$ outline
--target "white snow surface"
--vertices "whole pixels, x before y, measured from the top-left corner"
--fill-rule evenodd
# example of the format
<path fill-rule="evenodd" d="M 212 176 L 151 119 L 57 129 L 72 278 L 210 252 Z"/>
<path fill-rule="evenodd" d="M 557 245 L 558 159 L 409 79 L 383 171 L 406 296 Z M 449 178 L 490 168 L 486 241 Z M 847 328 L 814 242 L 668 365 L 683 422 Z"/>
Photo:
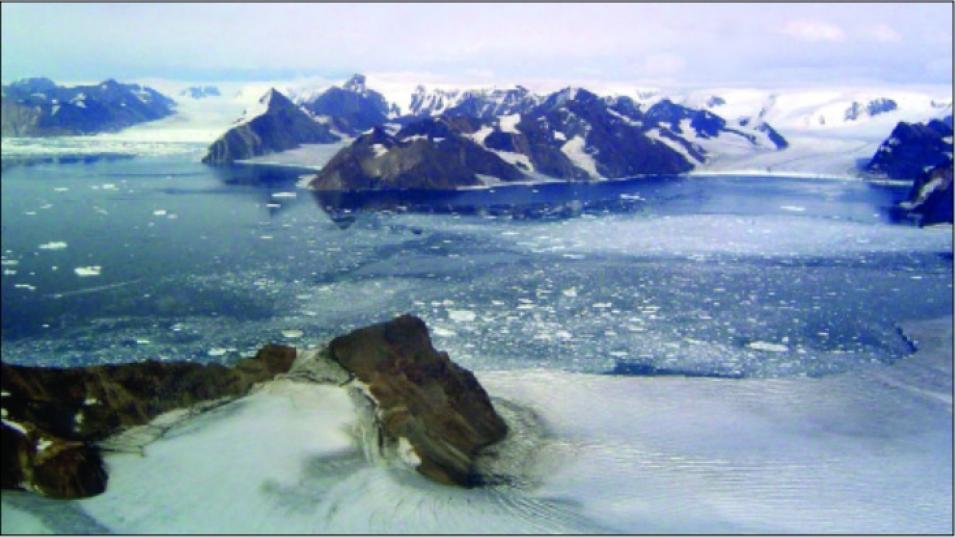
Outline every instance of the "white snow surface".
<path fill-rule="evenodd" d="M 516 127 L 520 120 L 520 114 L 511 114 L 499 118 L 499 125 L 502 132 L 518 134 L 520 133 Z"/>
<path fill-rule="evenodd" d="M 595 161 L 592 155 L 585 151 L 586 143 L 582 136 L 577 135 L 561 145 L 561 150 L 571 161 L 575 166 L 587 172 L 593 178 L 599 178 L 601 177 L 597 170 Z"/>

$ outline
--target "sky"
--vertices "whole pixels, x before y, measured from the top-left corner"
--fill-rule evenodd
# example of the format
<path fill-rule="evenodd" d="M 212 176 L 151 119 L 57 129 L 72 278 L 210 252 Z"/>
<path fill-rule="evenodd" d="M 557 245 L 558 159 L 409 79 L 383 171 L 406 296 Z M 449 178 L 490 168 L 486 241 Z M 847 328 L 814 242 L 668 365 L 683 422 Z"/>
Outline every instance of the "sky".
<path fill-rule="evenodd" d="M 1 76 L 4 84 L 28 76 L 46 76 L 58 81 L 131 80 L 153 78 L 189 81 L 251 81 L 313 76 L 334 79 L 355 72 L 388 73 L 481 83 L 516 83 L 538 79 L 632 81 L 661 85 L 702 86 L 710 85 L 775 87 L 864 83 L 952 85 L 952 3 L 805 4 L 169 4 L 2 4 Z"/>

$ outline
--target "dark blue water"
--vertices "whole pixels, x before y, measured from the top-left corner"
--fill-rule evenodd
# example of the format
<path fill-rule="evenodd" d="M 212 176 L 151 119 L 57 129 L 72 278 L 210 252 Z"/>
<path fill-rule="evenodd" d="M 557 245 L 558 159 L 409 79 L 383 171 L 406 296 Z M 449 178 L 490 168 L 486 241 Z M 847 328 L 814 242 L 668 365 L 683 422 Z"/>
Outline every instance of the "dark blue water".
<path fill-rule="evenodd" d="M 303 170 L 261 167 L 212 168 L 181 158 L 137 158 L 76 164 L 42 164 L 5 167 L 2 177 L 2 333 L 4 361 L 50 365 L 120 362 L 153 358 L 229 362 L 270 340 L 312 346 L 353 327 L 410 311 L 429 321 L 437 345 L 471 368 L 543 366 L 588 371 L 672 371 L 733 377 L 836 373 L 871 361 L 893 361 L 911 351 L 896 329 L 897 321 L 951 314 L 952 246 L 950 230 L 917 229 L 892 209 L 908 189 L 867 183 L 751 177 L 659 177 L 586 185 L 551 184 L 453 192 L 313 193 L 294 187 Z M 98 276 L 79 276 L 75 268 L 100 267 Z M 39 248 L 63 241 L 66 248 Z"/>

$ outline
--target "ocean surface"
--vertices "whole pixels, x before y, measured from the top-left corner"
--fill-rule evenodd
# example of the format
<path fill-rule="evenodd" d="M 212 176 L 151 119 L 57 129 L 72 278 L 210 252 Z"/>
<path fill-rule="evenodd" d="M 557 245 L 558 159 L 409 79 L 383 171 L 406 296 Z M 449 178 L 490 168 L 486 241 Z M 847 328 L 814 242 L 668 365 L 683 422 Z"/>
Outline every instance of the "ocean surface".
<path fill-rule="evenodd" d="M 538 184 L 463 191 L 350 194 L 314 193 L 295 187 L 306 170 L 265 166 L 207 167 L 180 155 L 7 165 L 2 171 L 2 359 L 24 365 L 67 366 L 159 359 L 230 363 L 270 341 L 312 347 L 354 328 L 409 312 L 427 321 L 436 347 L 476 373 L 491 394 L 525 406 L 541 415 L 550 434 L 539 481 L 527 490 L 454 491 L 365 463 L 347 440 L 334 436 L 311 452 L 295 427 L 284 404 L 347 409 L 347 403 L 278 387 L 233 412 L 201 418 L 217 425 L 155 443 L 154 463 L 117 455 L 106 495 L 81 502 L 52 502 L 4 491 L 4 512 L 34 530 L 139 532 L 502 531 L 704 532 L 709 531 L 951 531 L 951 342 L 924 354 L 905 323 L 948 318 L 952 315 L 952 227 L 918 228 L 892 208 L 907 195 L 907 187 L 853 181 L 747 176 L 659 176 L 593 184 Z M 169 480 L 168 465 L 181 466 L 184 476 L 216 471 L 244 474 L 218 483 Z M 285 433 L 291 440 L 242 450 L 226 447 Z M 250 474 L 215 465 L 232 460 L 258 468 Z M 287 460 L 276 478 L 266 469 L 284 452 Z M 328 415 L 324 424 L 337 431 L 345 418 Z"/>

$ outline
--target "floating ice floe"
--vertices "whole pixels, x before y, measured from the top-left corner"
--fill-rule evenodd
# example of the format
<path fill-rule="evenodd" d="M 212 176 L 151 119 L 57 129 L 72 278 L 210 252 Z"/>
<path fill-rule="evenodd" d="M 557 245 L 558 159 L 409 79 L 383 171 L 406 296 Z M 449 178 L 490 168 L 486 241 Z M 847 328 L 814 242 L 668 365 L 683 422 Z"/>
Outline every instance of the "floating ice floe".
<path fill-rule="evenodd" d="M 68 246 L 66 242 L 58 241 L 54 241 L 45 243 L 38 246 L 39 249 L 48 250 L 57 250 L 64 249 Z"/>
<path fill-rule="evenodd" d="M 788 205 L 782 205 L 784 206 L 780 206 L 780 209 L 787 211 L 794 212 L 803 212 L 806 210 L 805 207 L 800 206 Z"/>
<path fill-rule="evenodd" d="M 440 326 L 434 326 L 431 331 L 434 335 L 442 337 L 452 337 L 458 335 L 454 331 L 444 328 Z"/>
<path fill-rule="evenodd" d="M 272 194 L 273 199 L 274 198 L 294 198 L 298 195 L 294 192 L 278 192 Z"/>
<path fill-rule="evenodd" d="M 576 287 L 573 287 L 562 290 L 562 294 L 566 297 L 573 298 L 578 296 Z"/>
<path fill-rule="evenodd" d="M 216 357 L 225 355 L 227 351 L 227 349 L 221 348 L 213 348 L 209 350 L 208 349 L 207 354 L 212 357 Z"/>
<path fill-rule="evenodd" d="M 283 330 L 280 332 L 282 336 L 288 339 L 294 339 L 301 338 L 304 334 L 303 330 L 291 329 Z"/>
<path fill-rule="evenodd" d="M 19 283 L 14 285 L 15 288 L 21 289 L 25 289 L 31 291 L 35 291 L 36 287 L 32 285 L 28 284 L 25 284 Z"/>
<path fill-rule="evenodd" d="M 747 347 L 751 349 L 777 353 L 786 352 L 790 349 L 785 345 L 762 341 L 754 341 L 747 344 Z"/>
<path fill-rule="evenodd" d="M 78 276 L 83 277 L 99 276 L 101 273 L 101 266 L 87 266 L 83 267 L 77 267 L 73 270 Z"/>
<path fill-rule="evenodd" d="M 65 192 L 69 190 L 69 188 L 65 187 L 55 187 L 53 190 L 56 192 Z"/>
<path fill-rule="evenodd" d="M 476 315 L 473 311 L 465 310 L 448 310 L 448 315 L 451 320 L 457 322 L 470 322 L 476 320 Z"/>
<path fill-rule="evenodd" d="M 152 214 L 155 216 L 165 216 L 167 213 L 168 212 L 164 209 L 157 209 L 159 210 L 154 210 Z"/>

